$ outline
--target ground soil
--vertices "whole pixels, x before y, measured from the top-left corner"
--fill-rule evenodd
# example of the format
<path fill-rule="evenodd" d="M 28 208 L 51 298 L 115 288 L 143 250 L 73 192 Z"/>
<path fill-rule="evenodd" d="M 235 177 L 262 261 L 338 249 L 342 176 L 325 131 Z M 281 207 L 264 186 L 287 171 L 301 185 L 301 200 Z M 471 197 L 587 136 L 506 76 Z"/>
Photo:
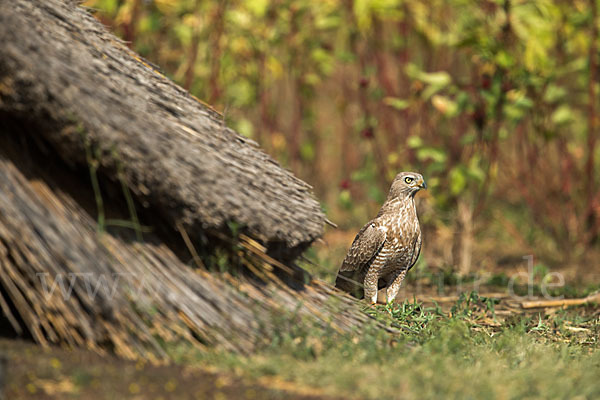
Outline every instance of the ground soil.
<path fill-rule="evenodd" d="M 199 368 L 193 368 L 173 365 L 155 366 L 147 363 L 126 361 L 110 355 L 100 355 L 88 350 L 69 350 L 58 348 L 43 349 L 30 342 L 18 340 L 0 339 L 1 370 L 0 377 L 5 373 L 3 381 L 4 399 L 63 399 L 76 398 L 93 400 L 100 399 L 301 399 L 332 398 L 323 395 L 316 391 L 278 382 L 267 384 L 246 381 L 242 378 Z"/>

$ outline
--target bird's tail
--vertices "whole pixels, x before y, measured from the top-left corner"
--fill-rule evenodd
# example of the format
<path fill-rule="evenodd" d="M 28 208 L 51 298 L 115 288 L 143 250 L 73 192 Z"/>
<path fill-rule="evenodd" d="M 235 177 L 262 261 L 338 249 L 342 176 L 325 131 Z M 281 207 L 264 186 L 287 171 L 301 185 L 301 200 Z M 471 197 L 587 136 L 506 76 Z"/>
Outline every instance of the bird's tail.
<path fill-rule="evenodd" d="M 339 271 L 336 280 L 335 287 L 339 289 L 349 293 L 355 297 L 360 298 L 364 297 L 364 293 L 363 289 L 362 280 L 355 271 Z"/>

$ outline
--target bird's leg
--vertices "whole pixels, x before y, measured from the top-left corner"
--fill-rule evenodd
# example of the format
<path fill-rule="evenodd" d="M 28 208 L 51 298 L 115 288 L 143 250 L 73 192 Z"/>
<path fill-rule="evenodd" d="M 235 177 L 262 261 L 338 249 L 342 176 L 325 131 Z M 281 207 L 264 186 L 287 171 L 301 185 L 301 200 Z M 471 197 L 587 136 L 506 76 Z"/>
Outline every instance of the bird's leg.
<path fill-rule="evenodd" d="M 370 268 L 367 273 L 364 280 L 364 296 L 365 300 L 371 304 L 375 304 L 377 301 L 378 284 L 378 280 L 379 276 L 378 275 L 379 269 L 375 268 Z"/>
<path fill-rule="evenodd" d="M 391 304 L 397 295 L 400 288 L 403 280 L 407 272 L 407 269 L 402 269 L 402 270 L 395 272 L 390 277 L 388 286 L 386 292 L 387 302 Z"/>

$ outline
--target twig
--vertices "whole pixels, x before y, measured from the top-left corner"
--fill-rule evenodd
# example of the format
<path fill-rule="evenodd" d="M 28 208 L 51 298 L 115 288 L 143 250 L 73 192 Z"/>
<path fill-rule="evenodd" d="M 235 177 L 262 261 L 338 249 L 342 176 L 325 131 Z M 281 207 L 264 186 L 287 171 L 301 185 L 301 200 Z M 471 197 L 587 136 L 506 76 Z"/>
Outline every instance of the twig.
<path fill-rule="evenodd" d="M 199 256 L 189 237 L 187 233 L 179 221 L 176 222 L 176 227 L 180 233 L 186 245 L 192 256 L 194 261 L 198 267 L 203 268 L 204 268 L 204 265 Z"/>
<path fill-rule="evenodd" d="M 338 227 L 338 225 L 331 221 L 327 218 L 325 218 L 325 223 L 330 226 L 337 229 Z"/>
<path fill-rule="evenodd" d="M 550 300 L 546 300 L 526 301 L 521 303 L 521 307 L 525 309 L 538 308 L 564 307 L 585 305 L 586 304 L 595 302 L 596 303 L 600 303 L 600 293 L 596 293 L 581 299 L 568 299 Z"/>

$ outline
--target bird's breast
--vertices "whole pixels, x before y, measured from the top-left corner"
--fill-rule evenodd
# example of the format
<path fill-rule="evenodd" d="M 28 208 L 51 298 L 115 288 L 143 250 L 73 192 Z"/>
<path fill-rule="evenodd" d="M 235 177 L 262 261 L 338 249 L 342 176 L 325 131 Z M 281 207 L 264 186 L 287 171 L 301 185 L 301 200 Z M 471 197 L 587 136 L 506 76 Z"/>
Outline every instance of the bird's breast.
<path fill-rule="evenodd" d="M 399 218 L 393 218 L 387 226 L 386 243 L 382 249 L 382 252 L 386 259 L 384 270 L 393 270 L 407 267 L 412 259 L 418 239 L 420 228 L 416 219 L 414 220 Z"/>

